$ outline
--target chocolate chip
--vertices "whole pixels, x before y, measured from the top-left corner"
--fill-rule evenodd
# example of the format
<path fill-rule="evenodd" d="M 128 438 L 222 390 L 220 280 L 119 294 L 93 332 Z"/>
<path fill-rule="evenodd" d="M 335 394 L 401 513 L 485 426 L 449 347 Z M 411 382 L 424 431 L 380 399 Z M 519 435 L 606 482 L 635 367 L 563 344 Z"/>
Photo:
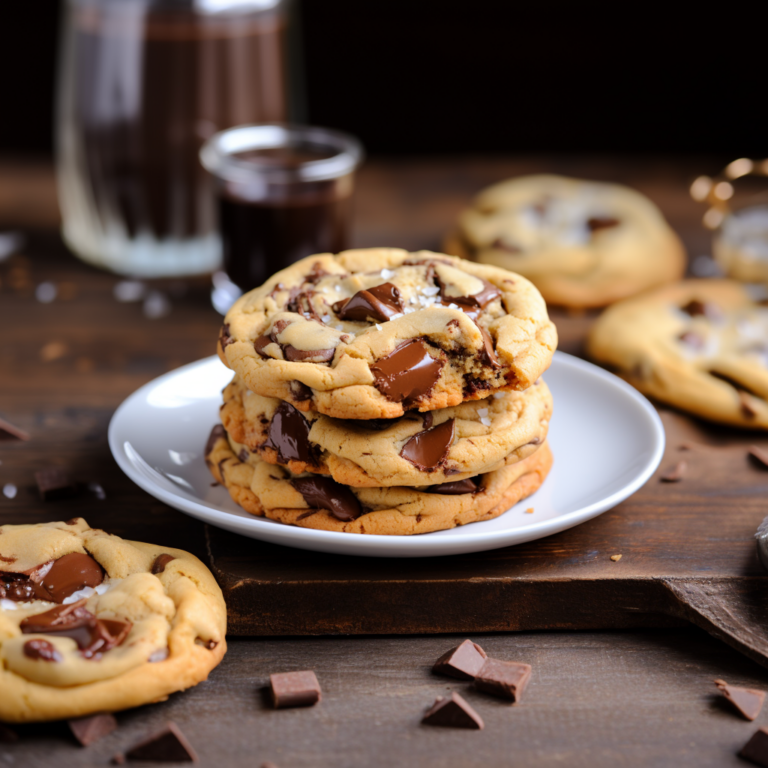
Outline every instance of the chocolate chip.
<path fill-rule="evenodd" d="M 760 690 L 728 685 L 724 680 L 714 680 L 716 686 L 733 708 L 746 719 L 752 721 L 756 719 L 763 705 L 766 696 L 765 692 Z"/>
<path fill-rule="evenodd" d="M 440 289 L 440 295 L 444 304 L 454 303 L 458 305 L 462 305 L 481 309 L 497 298 L 501 296 L 501 291 L 495 286 L 483 278 L 478 278 L 481 282 L 483 286 L 481 290 L 475 294 L 464 296 L 460 295 L 456 296 L 451 296 L 447 295 L 447 291 L 449 284 L 442 282 L 440 276 L 436 269 L 433 273 L 435 282 Z"/>
<path fill-rule="evenodd" d="M 768 729 L 764 728 L 759 728 L 739 752 L 738 756 L 763 768 L 768 768 Z"/>
<path fill-rule="evenodd" d="M 77 491 L 76 483 L 72 479 L 66 470 L 59 468 L 50 468 L 35 472 L 35 478 L 41 498 L 46 501 L 70 498 L 76 495 Z"/>
<path fill-rule="evenodd" d="M 421 471 L 436 471 L 446 460 L 455 436 L 455 419 L 450 419 L 437 426 L 422 432 L 418 433 L 408 440 L 401 450 L 399 455 L 411 463 Z"/>
<path fill-rule="evenodd" d="M 166 553 L 162 553 L 156 557 L 151 566 L 151 574 L 156 575 L 162 573 L 165 571 L 167 565 L 172 561 L 176 559 L 174 556 Z"/>
<path fill-rule="evenodd" d="M 40 639 L 34 639 L 26 642 L 23 647 L 23 651 L 24 655 L 31 659 L 57 663 L 62 661 L 62 657 L 55 647 L 50 642 Z"/>
<path fill-rule="evenodd" d="M 748 453 L 756 462 L 760 464 L 764 467 L 768 468 L 768 450 L 766 450 L 754 445 L 749 447 Z"/>
<path fill-rule="evenodd" d="M 63 556 L 54 562 L 47 574 L 43 577 L 41 584 L 50 594 L 54 602 L 60 603 L 75 592 L 87 587 L 95 588 L 103 582 L 105 573 L 101 566 L 89 555 L 82 553 L 72 553 Z"/>
<path fill-rule="evenodd" d="M 479 481 L 475 478 L 467 478 L 460 481 L 454 481 L 431 486 L 425 492 L 446 495 L 460 495 L 477 492 L 479 488 Z"/>
<path fill-rule="evenodd" d="M 291 345 L 286 345 L 282 347 L 286 361 L 295 362 L 328 362 L 333 359 L 335 352 L 335 348 L 320 349 L 314 350 L 301 350 L 296 348 Z"/>
<path fill-rule="evenodd" d="M 30 439 L 29 433 L 0 418 L 0 440 L 16 439 L 26 441 Z"/>
<path fill-rule="evenodd" d="M 482 730 L 484 726 L 484 722 L 477 712 L 458 694 L 454 692 L 448 698 L 438 697 L 433 705 L 424 715 L 422 719 L 422 724 L 435 726 L 464 728 Z"/>
<path fill-rule="evenodd" d="M 126 752 L 124 757 L 133 760 L 164 762 L 198 762 L 198 757 L 191 745 L 175 723 L 169 722 L 164 729 L 154 734 L 145 740 L 139 743 Z"/>
<path fill-rule="evenodd" d="M 591 232 L 594 232 L 603 229 L 617 227 L 621 223 L 618 219 L 611 217 L 592 217 L 587 220 L 587 226 Z"/>
<path fill-rule="evenodd" d="M 691 317 L 703 316 L 712 320 L 721 318 L 723 313 L 719 306 L 711 302 L 705 302 L 694 299 L 680 309 Z"/>
<path fill-rule="evenodd" d="M 678 336 L 679 340 L 691 348 L 699 350 L 703 349 L 706 345 L 706 339 L 699 334 L 692 331 L 685 331 Z"/>
<path fill-rule="evenodd" d="M 374 384 L 388 399 L 409 406 L 432 391 L 441 374 L 444 362 L 431 356 L 425 343 L 417 338 L 401 343 L 390 355 L 380 359 L 370 366 L 375 379 Z"/>
<path fill-rule="evenodd" d="M 237 455 L 241 463 L 247 463 L 250 455 L 250 451 L 245 447 L 240 449 Z"/>
<path fill-rule="evenodd" d="M 344 521 L 350 521 L 359 517 L 362 512 L 360 503 L 348 487 L 342 485 L 327 477 L 308 477 L 304 478 L 294 478 L 290 480 L 291 485 L 300 493 L 310 508 L 327 510 L 338 519 Z"/>
<path fill-rule="evenodd" d="M 321 700 L 322 695 L 319 683 L 313 671 L 291 672 L 270 675 L 270 683 L 272 698 L 275 708 L 301 707 L 314 705 Z"/>
<path fill-rule="evenodd" d="M 38 599 L 39 600 L 52 601 L 52 597 L 44 587 L 25 574 L 18 574 L 3 572 L 0 575 L 0 598 L 8 599 L 16 602 L 20 602 Z"/>
<path fill-rule="evenodd" d="M 117 729 L 118 725 L 114 716 L 110 714 L 104 713 L 82 718 L 69 720 L 68 719 L 67 723 L 72 733 L 82 747 L 88 746 Z"/>
<path fill-rule="evenodd" d="M 266 335 L 260 335 L 253 343 L 254 349 L 259 355 L 264 356 L 264 349 L 268 344 L 274 343 L 270 337 Z"/>
<path fill-rule="evenodd" d="M 359 291 L 348 300 L 343 300 L 334 304 L 333 309 L 341 319 L 360 321 L 383 322 L 390 320 L 392 316 L 403 312 L 399 289 L 393 284 L 388 282 L 368 289 Z"/>
<path fill-rule="evenodd" d="M 234 342 L 234 340 L 230 334 L 230 326 L 228 323 L 224 323 L 220 331 L 219 340 L 222 349 L 224 349 L 230 344 Z"/>
<path fill-rule="evenodd" d="M 311 400 L 313 395 L 311 388 L 297 380 L 290 381 L 291 394 L 295 400 L 301 402 Z"/>
<path fill-rule="evenodd" d="M 283 464 L 293 460 L 312 465 L 317 465 L 317 452 L 314 446 L 309 442 L 310 425 L 301 413 L 294 407 L 286 402 L 281 402 L 271 420 L 267 439 L 263 446 L 274 449 L 277 454 L 278 461 Z"/>
<path fill-rule="evenodd" d="M 474 685 L 480 691 L 515 701 L 519 701 L 530 679 L 532 670 L 530 665 L 523 663 L 502 661 L 488 658 L 475 678 Z"/>
<path fill-rule="evenodd" d="M 432 427 L 433 421 L 433 415 L 431 411 L 427 411 L 421 414 L 422 418 L 422 426 L 424 430 L 428 430 Z"/>
<path fill-rule="evenodd" d="M 681 461 L 666 471 L 660 478 L 664 482 L 677 482 L 681 481 L 687 472 L 688 465 L 686 461 Z"/>
<path fill-rule="evenodd" d="M 435 663 L 432 671 L 437 674 L 444 674 L 462 680 L 472 680 L 479 673 L 488 656 L 480 646 L 467 639 L 459 645 L 442 655 Z"/>
<path fill-rule="evenodd" d="M 493 368 L 499 369 L 501 366 L 496 355 L 492 338 L 486 329 L 477 324 L 483 340 L 483 349 L 481 353 L 481 358 L 483 362 Z"/>
<path fill-rule="evenodd" d="M 745 415 L 751 418 L 753 418 L 757 416 L 759 412 L 751 394 L 743 390 L 739 390 L 738 394 L 739 396 L 740 406 Z"/>
<path fill-rule="evenodd" d="M 207 457 L 212 451 L 216 442 L 222 438 L 226 438 L 226 431 L 222 424 L 216 424 L 212 429 L 205 445 L 204 454 Z"/>

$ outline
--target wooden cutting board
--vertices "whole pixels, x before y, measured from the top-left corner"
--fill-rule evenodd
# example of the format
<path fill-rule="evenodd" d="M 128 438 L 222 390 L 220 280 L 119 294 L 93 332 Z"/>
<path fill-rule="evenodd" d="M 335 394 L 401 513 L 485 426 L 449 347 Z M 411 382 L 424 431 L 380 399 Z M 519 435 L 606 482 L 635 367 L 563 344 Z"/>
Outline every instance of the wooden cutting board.
<path fill-rule="evenodd" d="M 638 493 L 614 509 L 574 529 L 535 542 L 478 554 L 422 559 L 366 559 L 301 551 L 250 540 L 208 526 L 207 541 L 211 566 L 226 594 L 232 634 L 269 635 L 459 633 L 530 630 L 662 627 L 690 620 L 768 667 L 768 576 L 757 561 L 754 532 L 768 512 L 768 470 L 747 455 L 751 443 L 768 448 L 767 436 L 706 425 L 678 412 L 660 409 L 667 434 L 666 454 L 656 475 Z M 684 459 L 688 471 L 679 483 L 662 482 L 659 476 Z"/>

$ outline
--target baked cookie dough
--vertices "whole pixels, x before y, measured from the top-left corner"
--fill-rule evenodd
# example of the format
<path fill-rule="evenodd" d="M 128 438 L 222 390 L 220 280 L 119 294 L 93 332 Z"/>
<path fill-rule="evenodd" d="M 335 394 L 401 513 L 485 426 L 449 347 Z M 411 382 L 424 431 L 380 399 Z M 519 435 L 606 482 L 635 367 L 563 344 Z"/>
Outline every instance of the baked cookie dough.
<path fill-rule="evenodd" d="M 594 325 L 588 340 L 587 351 L 593 359 L 615 371 L 641 391 L 662 401 L 711 420 L 751 428 L 768 428 L 768 306 L 752 300 L 748 291 L 739 283 L 723 280 L 686 280 L 619 303 L 605 311 Z"/>
<path fill-rule="evenodd" d="M 482 474 L 527 457 L 546 439 L 552 408 L 552 397 L 542 379 L 523 392 L 500 392 L 489 398 L 435 411 L 409 412 L 399 419 L 366 421 L 340 420 L 312 412 L 301 413 L 289 403 L 251 393 L 237 376 L 225 389 L 220 415 L 235 452 L 244 463 L 262 460 L 287 467 L 292 473 L 312 472 L 331 475 L 338 483 L 359 487 L 432 485 Z"/>
<path fill-rule="evenodd" d="M 0 531 L 0 721 L 19 723 L 81 717 L 100 712 L 111 712 L 166 699 L 172 693 L 188 688 L 206 679 L 225 654 L 226 610 L 221 591 L 210 573 L 197 558 L 181 550 L 125 540 L 90 527 L 82 518 L 36 525 L 4 525 Z"/>
<path fill-rule="evenodd" d="M 224 363 L 242 377 L 251 392 L 288 401 L 301 411 L 311 410 L 337 418 L 354 419 L 395 418 L 412 409 L 428 411 L 486 397 L 500 390 L 523 390 L 532 385 L 549 366 L 558 339 L 540 294 L 529 281 L 507 271 L 425 251 L 416 253 L 384 248 L 346 251 L 336 256 L 325 254 L 309 257 L 274 275 L 266 284 L 242 296 L 227 313 L 217 349 Z"/>
<path fill-rule="evenodd" d="M 446 252 L 516 272 L 530 279 L 540 291 L 548 304 L 578 308 L 601 307 L 649 288 L 681 278 L 685 269 L 685 253 L 681 242 L 653 203 L 640 193 L 621 185 L 577 180 L 553 175 L 523 176 L 496 184 L 479 193 L 470 208 L 462 213 L 455 229 L 447 236 L 444 246 Z"/>
<path fill-rule="evenodd" d="M 713 238 L 713 256 L 728 276 L 741 281 L 759 283 L 768 286 L 768 205 L 748 207 L 730 214 L 725 217 L 719 230 Z"/>
<path fill-rule="evenodd" d="M 214 477 L 227 488 L 234 501 L 251 514 L 302 527 L 350 533 L 388 535 L 411 535 L 446 529 L 499 516 L 519 501 L 535 492 L 546 478 L 552 463 L 552 456 L 547 442 L 526 459 L 476 477 L 423 488 L 402 487 L 351 488 L 321 475 L 295 475 L 282 467 L 270 464 L 255 457 L 247 464 L 239 460 L 220 424 L 212 433 L 206 455 L 206 461 Z"/>

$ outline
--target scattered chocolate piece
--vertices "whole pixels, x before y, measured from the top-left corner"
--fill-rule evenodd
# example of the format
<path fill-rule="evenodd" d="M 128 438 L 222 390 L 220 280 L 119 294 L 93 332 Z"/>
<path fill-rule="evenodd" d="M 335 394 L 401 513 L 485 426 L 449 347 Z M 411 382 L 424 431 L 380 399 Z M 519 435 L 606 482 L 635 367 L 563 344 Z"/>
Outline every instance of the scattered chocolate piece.
<path fill-rule="evenodd" d="M 87 717 L 76 719 L 68 720 L 67 723 L 73 735 L 82 746 L 88 746 L 117 729 L 118 725 L 114 716 L 107 713 L 103 713 Z"/>
<path fill-rule="evenodd" d="M 761 464 L 768 469 L 768 450 L 763 449 L 754 445 L 749 447 L 748 453 L 752 458 Z"/>
<path fill-rule="evenodd" d="M 4 724 L 0 723 L 0 743 L 14 743 L 18 741 L 19 737 L 17 733 L 13 730 Z"/>
<path fill-rule="evenodd" d="M 712 319 L 717 319 L 722 317 L 722 310 L 715 304 L 711 302 L 705 302 L 694 299 L 680 309 L 691 317 L 702 316 Z"/>
<path fill-rule="evenodd" d="M 394 284 L 387 282 L 366 290 L 359 291 L 349 299 L 342 300 L 332 305 L 333 310 L 338 314 L 339 318 L 346 320 L 380 322 L 387 322 L 395 315 L 403 312 L 399 289 Z"/>
<path fill-rule="evenodd" d="M 43 578 L 40 583 L 48 592 L 54 602 L 60 603 L 72 594 L 86 587 L 95 588 L 103 582 L 105 575 L 103 568 L 89 555 L 82 553 L 70 553 L 56 560 Z"/>
<path fill-rule="evenodd" d="M 318 462 L 316 449 L 309 440 L 310 425 L 301 413 L 292 405 L 284 401 L 279 406 L 272 418 L 269 428 L 268 437 L 263 446 L 275 449 L 279 461 L 284 464 L 292 460 L 300 461 L 314 466 Z"/>
<path fill-rule="evenodd" d="M 437 674 L 444 674 L 462 680 L 472 680 L 480 672 L 488 656 L 479 645 L 467 639 L 457 646 L 444 654 L 435 662 L 432 671 Z"/>
<path fill-rule="evenodd" d="M 480 691 L 511 700 L 515 702 L 519 701 L 531 677 L 532 669 L 529 664 L 514 662 L 507 662 L 488 658 L 475 678 L 474 685 Z"/>
<path fill-rule="evenodd" d="M 484 722 L 477 712 L 458 694 L 454 692 L 448 698 L 438 697 L 433 705 L 424 715 L 422 719 L 422 724 L 445 727 L 452 727 L 482 730 L 484 726 Z"/>
<path fill-rule="evenodd" d="M 0 440 L 16 439 L 26 441 L 30 439 L 29 433 L 2 419 L 0 419 Z"/>
<path fill-rule="evenodd" d="M 390 400 L 409 406 L 431 391 L 438 380 L 444 364 L 442 360 L 433 357 L 429 354 L 427 346 L 422 340 L 412 339 L 401 344 L 387 356 L 380 359 L 369 367 L 375 378 L 374 385 Z"/>
<path fill-rule="evenodd" d="M 768 768 L 768 729 L 764 728 L 759 728 L 739 752 L 738 756 L 763 768 Z"/>
<path fill-rule="evenodd" d="M 307 504 L 314 509 L 326 509 L 338 519 L 344 521 L 354 520 L 362 514 L 360 503 L 348 487 L 344 486 L 329 478 L 317 476 L 318 477 L 294 478 L 289 482 L 302 496 Z"/>
<path fill-rule="evenodd" d="M 62 657 L 55 647 L 48 641 L 40 639 L 34 639 L 26 642 L 23 647 L 23 651 L 24 655 L 31 659 L 57 663 L 62 661 Z"/>
<path fill-rule="evenodd" d="M 592 232 L 608 228 L 612 228 L 617 226 L 620 224 L 620 220 L 612 217 L 591 217 L 586 221 L 588 229 Z"/>
<path fill-rule="evenodd" d="M 275 708 L 282 708 L 312 706 L 321 700 L 322 696 L 319 683 L 313 671 L 291 672 L 270 675 L 270 683 L 273 701 Z"/>
<path fill-rule="evenodd" d="M 118 764 L 124 763 L 126 758 L 130 760 L 165 762 L 198 762 L 197 754 L 175 723 L 169 722 L 164 729 L 134 746 L 123 755 L 116 755 L 112 760 Z"/>
<path fill-rule="evenodd" d="M 688 466 L 686 461 L 681 461 L 668 470 L 659 478 L 664 482 L 677 482 L 681 481 L 687 472 L 687 468 Z"/>
<path fill-rule="evenodd" d="M 460 481 L 454 481 L 431 486 L 425 492 L 446 495 L 460 495 L 470 493 L 476 493 L 479 488 L 479 482 L 478 478 L 467 478 Z"/>
<path fill-rule="evenodd" d="M 66 470 L 59 468 L 50 468 L 35 472 L 35 477 L 41 498 L 45 501 L 55 500 L 74 497 L 77 492 L 77 488 L 76 484 Z"/>
<path fill-rule="evenodd" d="M 206 443 L 204 451 L 204 455 L 207 456 L 211 453 L 216 442 L 221 438 L 226 438 L 226 431 L 222 424 L 216 424 L 212 429 Z"/>
<path fill-rule="evenodd" d="M 715 685 L 725 698 L 733 707 L 738 712 L 746 719 L 752 721 L 756 719 L 763 705 L 765 699 L 766 693 L 760 690 L 735 686 L 731 686 L 724 681 L 719 679 L 714 681 Z"/>
<path fill-rule="evenodd" d="M 165 571 L 166 566 L 172 561 L 176 559 L 174 556 L 166 553 L 162 553 L 156 557 L 151 567 L 151 573 L 155 575 L 159 574 Z"/>
<path fill-rule="evenodd" d="M 692 331 L 685 331 L 678 336 L 679 341 L 694 349 L 700 350 L 706 347 L 706 339 L 699 334 Z"/>
<path fill-rule="evenodd" d="M 401 450 L 399 455 L 408 461 L 421 471 L 429 472 L 438 469 L 446 460 L 455 436 L 455 419 L 450 419 L 435 427 L 416 434 L 407 441 Z"/>

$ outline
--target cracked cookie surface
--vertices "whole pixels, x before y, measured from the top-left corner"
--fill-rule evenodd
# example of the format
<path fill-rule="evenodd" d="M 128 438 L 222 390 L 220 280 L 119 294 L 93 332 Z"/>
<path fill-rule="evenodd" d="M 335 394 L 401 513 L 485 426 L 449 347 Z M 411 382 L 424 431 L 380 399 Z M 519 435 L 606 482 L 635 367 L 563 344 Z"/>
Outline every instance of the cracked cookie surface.
<path fill-rule="evenodd" d="M 100 712 L 111 712 L 166 699 L 169 694 L 198 684 L 220 662 L 226 651 L 226 610 L 221 592 L 209 570 L 196 557 L 180 550 L 124 540 L 89 526 L 82 518 L 35 525 L 4 525 L 0 532 L 0 722 L 28 722 L 81 717 Z"/>
<path fill-rule="evenodd" d="M 723 280 L 686 280 L 619 303 L 606 310 L 592 327 L 586 351 L 597 362 L 608 366 L 644 393 L 708 419 L 744 427 L 768 429 L 768 306 L 753 301 L 749 292 L 739 283 Z"/>
<path fill-rule="evenodd" d="M 223 392 L 224 400 L 220 415 L 236 454 L 245 463 L 263 461 L 284 466 L 294 473 L 312 472 L 330 475 L 339 483 L 359 487 L 431 485 L 468 478 L 526 458 L 546 439 L 552 408 L 552 397 L 542 379 L 523 392 L 500 392 L 489 398 L 435 411 L 407 413 L 399 419 L 368 421 L 339 420 L 313 412 L 301 413 L 289 403 L 253 394 L 237 375 Z"/>
<path fill-rule="evenodd" d="M 529 281 L 507 271 L 425 251 L 412 253 L 401 250 L 377 248 L 311 256 L 274 275 L 266 284 L 242 296 L 228 312 L 218 343 L 218 353 L 225 364 L 240 375 L 252 393 L 287 401 L 298 409 L 346 419 L 396 418 L 409 410 L 430 411 L 485 397 L 502 390 L 525 390 L 548 368 L 558 339 L 540 294 Z"/>
<path fill-rule="evenodd" d="M 447 529 L 496 517 L 539 488 L 551 468 L 552 458 L 548 443 L 544 442 L 533 454 L 518 462 L 470 479 L 421 488 L 403 487 L 352 488 L 320 475 L 295 475 L 282 467 L 270 464 L 257 458 L 246 464 L 239 459 L 221 425 L 212 432 L 206 452 L 206 461 L 214 477 L 226 487 L 234 501 L 250 513 L 300 527 L 360 534 L 409 535 Z"/>
<path fill-rule="evenodd" d="M 525 276 L 535 284 L 549 304 L 583 308 L 604 306 L 647 289 L 682 277 L 685 267 L 685 254 L 681 242 L 653 203 L 640 193 L 620 185 L 585 181 L 552 175 L 536 175 L 516 178 L 493 185 L 480 193 L 469 208 L 461 214 L 456 227 L 446 238 L 445 250 L 449 253 L 511 270 Z"/>

